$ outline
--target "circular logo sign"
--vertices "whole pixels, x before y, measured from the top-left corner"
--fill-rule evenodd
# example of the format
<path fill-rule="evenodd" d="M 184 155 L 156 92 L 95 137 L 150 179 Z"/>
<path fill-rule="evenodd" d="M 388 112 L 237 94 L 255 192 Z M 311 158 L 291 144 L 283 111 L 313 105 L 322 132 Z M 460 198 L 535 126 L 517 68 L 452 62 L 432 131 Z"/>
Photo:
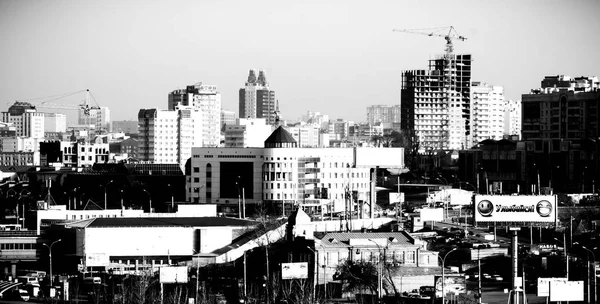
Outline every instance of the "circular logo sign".
<path fill-rule="evenodd" d="M 549 217 L 552 212 L 552 205 L 549 201 L 545 200 L 544 200 L 537 202 L 536 209 L 537 213 L 542 217 Z"/>
<path fill-rule="evenodd" d="M 477 208 L 478 212 L 484 217 L 490 217 L 493 211 L 493 205 L 490 201 L 486 200 L 483 200 L 478 203 Z"/>

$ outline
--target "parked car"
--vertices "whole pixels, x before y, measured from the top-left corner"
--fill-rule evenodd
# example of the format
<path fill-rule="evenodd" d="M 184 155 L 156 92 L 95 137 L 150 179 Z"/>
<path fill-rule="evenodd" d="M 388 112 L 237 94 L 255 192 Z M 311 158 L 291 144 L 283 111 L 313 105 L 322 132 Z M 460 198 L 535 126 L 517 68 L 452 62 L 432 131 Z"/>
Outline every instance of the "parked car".
<path fill-rule="evenodd" d="M 493 280 L 498 281 L 503 281 L 503 277 L 497 274 L 494 274 L 493 276 Z"/>
<path fill-rule="evenodd" d="M 40 286 L 40 284 L 37 276 L 18 276 L 16 280 L 24 285 L 27 285 Z"/>

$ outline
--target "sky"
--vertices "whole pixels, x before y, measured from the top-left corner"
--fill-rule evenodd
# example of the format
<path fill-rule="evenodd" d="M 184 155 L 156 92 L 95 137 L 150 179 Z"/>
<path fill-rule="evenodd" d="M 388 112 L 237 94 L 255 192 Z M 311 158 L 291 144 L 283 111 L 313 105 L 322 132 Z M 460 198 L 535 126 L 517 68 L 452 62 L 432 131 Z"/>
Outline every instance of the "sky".
<path fill-rule="evenodd" d="M 600 1 L 591 0 L 465 1 L 410 1 L 406 0 L 382 1 L 280 1 L 239 1 L 235 0 L 155 1 L 111 0 L 95 1 L 42 1 L 0 0 L 0 110 L 5 111 L 12 102 L 90 89 L 98 105 L 110 107 L 112 120 L 136 120 L 140 108 L 166 109 L 168 92 L 199 82 L 218 86 L 224 109 L 238 112 L 238 90 L 243 87 L 250 69 L 263 70 L 280 104 L 282 119 L 296 120 L 310 110 L 329 115 L 331 119 L 343 118 L 357 122 L 366 121 L 366 108 L 371 105 L 400 105 L 401 74 L 403 70 L 426 69 L 429 57 L 444 53 L 445 38 L 395 32 L 391 29 L 416 29 L 452 26 L 468 40 L 455 42 L 455 53 L 473 55 L 472 80 L 503 86 L 506 99 L 520 99 L 520 95 L 539 87 L 543 77 L 549 75 L 600 76 L 599 36 L 600 22 Z M 53 102 L 75 105 L 85 98 L 85 93 Z"/>

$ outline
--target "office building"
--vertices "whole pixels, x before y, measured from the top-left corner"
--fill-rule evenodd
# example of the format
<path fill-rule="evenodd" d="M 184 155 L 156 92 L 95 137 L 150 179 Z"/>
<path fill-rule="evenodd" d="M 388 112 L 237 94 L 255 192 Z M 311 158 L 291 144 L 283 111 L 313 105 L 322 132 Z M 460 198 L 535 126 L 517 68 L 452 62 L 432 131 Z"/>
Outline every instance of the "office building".
<path fill-rule="evenodd" d="M 43 138 L 45 130 L 44 127 L 44 113 L 37 112 L 34 106 L 26 102 L 16 102 L 10 106 L 6 112 L 1 112 L 2 116 L 1 121 L 12 124 L 15 128 L 16 136 L 24 137 Z"/>
<path fill-rule="evenodd" d="M 289 132 L 279 126 L 265 141 L 264 148 L 192 148 L 193 157 L 186 166 L 187 194 L 186 201 L 202 203 L 216 203 L 220 212 L 235 214 L 239 213 L 238 198 L 242 198 L 250 207 L 262 201 L 280 212 L 288 211 L 296 204 L 311 212 L 339 212 L 348 209 L 348 192 L 353 194 L 353 206 L 360 206 L 372 200 L 373 188 L 371 170 L 376 166 L 391 168 L 400 168 L 404 166 L 402 148 L 300 148 Z"/>
<path fill-rule="evenodd" d="M 372 124 L 379 123 L 377 122 L 384 123 L 400 123 L 401 111 L 400 105 L 374 105 L 367 107 L 367 123 Z"/>
<path fill-rule="evenodd" d="M 285 129 L 291 134 L 294 139 L 298 144 L 298 147 L 305 148 L 311 147 L 315 148 L 320 147 L 326 147 L 320 140 L 320 129 L 318 125 L 303 125 L 299 124 L 294 126 L 286 126 Z"/>
<path fill-rule="evenodd" d="M 422 153 L 427 150 L 450 149 L 460 149 L 467 145 L 471 130 L 470 119 L 471 114 L 470 95 L 471 71 L 471 55 L 453 55 L 448 59 L 441 57 L 429 60 L 429 70 L 417 70 L 403 71 L 402 76 L 401 103 L 401 129 L 414 133 Z"/>
<path fill-rule="evenodd" d="M 469 147 L 487 139 L 491 139 L 498 140 L 503 138 L 505 125 L 504 121 L 505 111 L 504 89 L 500 86 L 493 86 L 486 83 L 478 82 L 473 81 L 471 87 L 471 109 L 472 141 Z"/>
<path fill-rule="evenodd" d="M 277 104 L 276 106 L 275 92 L 269 88 L 269 83 L 267 82 L 265 72 L 260 70 L 257 78 L 255 70 L 250 70 L 248 78 L 245 84 L 245 87 L 239 90 L 239 118 L 265 118 L 268 125 L 275 125 L 278 121 Z"/>
<path fill-rule="evenodd" d="M 334 121 L 330 121 L 328 127 L 328 132 L 330 135 L 330 140 L 343 140 L 348 138 L 349 134 L 349 122 L 346 120 L 342 119 L 338 119 Z"/>
<path fill-rule="evenodd" d="M 0 138 L 8 137 L 12 137 L 16 136 L 16 130 L 15 126 L 11 123 L 1 122 L 0 120 Z"/>
<path fill-rule="evenodd" d="M 202 113 L 190 106 L 182 106 L 173 111 L 153 109 L 141 109 L 138 114 L 139 135 L 138 152 L 139 159 L 145 161 L 157 164 L 177 163 L 182 167 L 191 155 L 191 147 L 202 147 L 203 128 L 204 124 L 201 123 Z"/>

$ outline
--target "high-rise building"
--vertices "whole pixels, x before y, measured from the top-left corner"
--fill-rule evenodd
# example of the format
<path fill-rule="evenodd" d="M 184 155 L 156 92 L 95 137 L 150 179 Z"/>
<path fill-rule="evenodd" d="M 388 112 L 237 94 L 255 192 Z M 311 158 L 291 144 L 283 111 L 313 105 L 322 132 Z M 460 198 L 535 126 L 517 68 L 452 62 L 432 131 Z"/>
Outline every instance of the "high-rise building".
<path fill-rule="evenodd" d="M 486 83 L 478 82 L 473 81 L 471 87 L 471 112 L 472 140 L 471 145 L 474 145 L 484 140 L 489 139 L 499 140 L 503 138 L 505 125 L 504 120 L 505 112 L 504 89 L 500 86 L 493 86 Z"/>
<path fill-rule="evenodd" d="M 177 163 L 183 167 L 185 163 L 191 156 L 191 147 L 202 147 L 203 126 L 202 119 L 202 113 L 189 106 L 181 106 L 172 111 L 167 110 L 147 109 L 141 109 L 138 114 L 138 123 L 139 127 L 138 136 L 138 156 L 140 160 L 147 161 L 158 164 L 171 163 Z"/>
<path fill-rule="evenodd" d="M 597 102 L 600 98 L 600 83 L 597 77 L 572 77 L 560 75 L 561 76 L 547 76 L 541 83 L 541 89 L 532 90 L 530 94 L 522 94 L 522 140 L 540 140 L 544 141 L 555 140 L 569 140 L 577 142 L 585 138 L 597 139 L 600 135 L 600 126 L 599 122 L 600 112 L 600 106 Z"/>
<path fill-rule="evenodd" d="M 220 145 L 221 123 L 221 95 L 217 90 L 217 86 L 213 85 L 205 85 L 200 82 L 195 84 L 187 86 L 186 89 L 175 90 L 169 94 L 168 103 L 169 110 L 174 110 L 179 105 L 186 107 L 188 106 L 195 110 L 199 111 L 202 116 L 197 122 L 202 124 L 202 130 L 204 133 L 202 136 L 202 143 L 198 146 L 212 147 Z"/>
<path fill-rule="evenodd" d="M 419 146 L 420 153 L 426 150 L 451 149 L 462 149 L 467 143 L 471 132 L 470 117 L 470 96 L 471 66 L 472 60 L 471 55 L 451 55 L 450 59 L 443 57 L 429 60 L 429 69 L 404 71 L 402 75 L 401 104 L 401 130 L 413 131 Z"/>
<path fill-rule="evenodd" d="M 367 108 L 367 122 L 370 124 L 374 124 L 379 122 L 384 123 L 400 123 L 401 113 L 401 109 L 400 105 L 373 105 L 368 107 Z"/>
<path fill-rule="evenodd" d="M 521 135 L 521 121 L 522 116 L 521 105 L 521 100 L 505 100 L 504 109 L 504 136 L 511 136 L 516 135 L 520 141 Z"/>
<path fill-rule="evenodd" d="M 1 121 L 13 124 L 16 130 L 16 136 L 39 138 L 44 138 L 44 113 L 37 112 L 34 106 L 26 102 L 16 102 L 9 107 L 7 112 L 2 112 L 2 116 Z"/>
<path fill-rule="evenodd" d="M 78 125 L 94 125 L 97 132 L 110 132 L 110 111 L 108 107 L 99 107 L 101 108 L 87 109 L 79 109 L 78 114 Z"/>
<path fill-rule="evenodd" d="M 278 116 L 275 95 L 275 91 L 270 89 L 264 71 L 260 70 L 257 78 L 255 70 L 250 70 L 248 78 L 245 84 L 245 88 L 239 89 L 239 118 L 264 118 L 267 120 L 267 124 L 274 125 L 278 123 Z"/>

